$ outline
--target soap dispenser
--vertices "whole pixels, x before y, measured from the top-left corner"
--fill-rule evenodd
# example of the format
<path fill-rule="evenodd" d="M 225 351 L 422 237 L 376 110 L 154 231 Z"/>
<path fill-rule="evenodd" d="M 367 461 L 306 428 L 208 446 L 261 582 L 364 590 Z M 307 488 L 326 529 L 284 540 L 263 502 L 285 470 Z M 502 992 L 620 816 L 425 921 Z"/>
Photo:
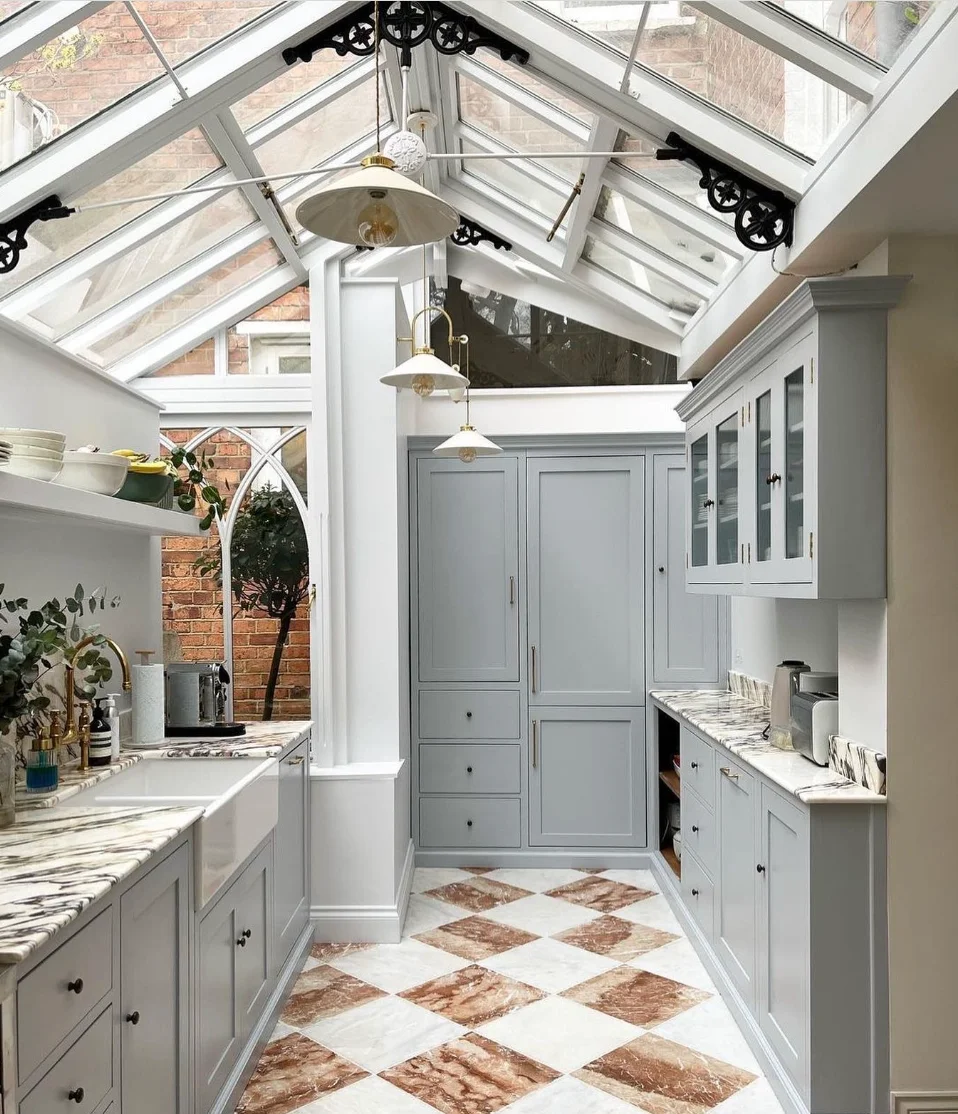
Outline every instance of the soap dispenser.
<path fill-rule="evenodd" d="M 58 788 L 59 778 L 59 749 L 55 745 L 49 729 L 45 729 L 34 739 L 32 747 L 25 756 L 26 766 L 26 791 L 31 794 L 37 794 L 53 792 Z"/>
<path fill-rule="evenodd" d="M 107 718 L 104 697 L 95 698 L 92 720 L 90 726 L 89 763 L 91 767 L 107 766 L 111 763 L 112 743 L 112 734 L 110 722 Z"/>

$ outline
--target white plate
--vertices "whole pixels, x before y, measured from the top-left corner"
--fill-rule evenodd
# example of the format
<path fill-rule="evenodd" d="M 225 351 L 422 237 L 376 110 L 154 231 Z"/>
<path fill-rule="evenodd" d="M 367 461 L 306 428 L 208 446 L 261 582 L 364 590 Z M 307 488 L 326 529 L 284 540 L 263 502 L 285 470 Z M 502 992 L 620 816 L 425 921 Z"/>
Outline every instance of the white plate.
<path fill-rule="evenodd" d="M 50 460 L 62 463 L 64 452 L 63 448 L 54 448 L 43 446 L 20 444 L 15 444 L 10 454 L 13 458 L 22 457 L 27 457 Z"/>
<path fill-rule="evenodd" d="M 0 427 L 0 440 L 16 444 L 27 444 L 39 442 L 51 442 L 55 445 L 65 446 L 67 436 L 57 431 L 12 427 Z"/>

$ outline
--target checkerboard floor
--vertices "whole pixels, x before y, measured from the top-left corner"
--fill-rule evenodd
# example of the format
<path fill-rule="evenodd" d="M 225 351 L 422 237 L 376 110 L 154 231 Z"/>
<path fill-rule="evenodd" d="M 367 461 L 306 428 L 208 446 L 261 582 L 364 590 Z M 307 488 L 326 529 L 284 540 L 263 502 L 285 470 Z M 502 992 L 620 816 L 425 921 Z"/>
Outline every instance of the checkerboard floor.
<path fill-rule="evenodd" d="M 783 1114 L 741 1034 L 648 871 L 472 869 L 417 869 L 402 943 L 391 945 L 315 945 L 235 1114 L 247 1114 L 584 1114 Z"/>

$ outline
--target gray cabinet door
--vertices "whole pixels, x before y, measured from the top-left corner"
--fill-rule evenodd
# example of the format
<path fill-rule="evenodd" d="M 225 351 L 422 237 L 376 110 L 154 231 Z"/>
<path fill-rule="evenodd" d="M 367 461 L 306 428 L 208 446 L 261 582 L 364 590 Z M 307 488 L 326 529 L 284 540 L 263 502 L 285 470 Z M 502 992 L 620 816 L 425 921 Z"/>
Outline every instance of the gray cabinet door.
<path fill-rule="evenodd" d="M 255 1023 L 269 993 L 272 968 L 272 951 L 270 906 L 271 896 L 271 871 L 273 848 L 268 844 L 247 869 L 238 885 L 235 903 L 235 977 L 238 1026 L 241 1038 L 245 1040 Z"/>
<path fill-rule="evenodd" d="M 592 457 L 533 459 L 528 460 L 528 615 L 530 654 L 530 702 L 537 705 L 643 705 L 645 700 L 644 669 L 644 459 L 638 458 Z"/>
<path fill-rule="evenodd" d="M 808 819 L 806 812 L 763 785 L 761 789 L 759 866 L 764 868 L 758 875 L 759 974 L 758 983 L 758 1020 L 763 1032 L 801 1093 L 807 1094 L 809 1014 L 808 958 L 809 954 L 809 842 Z"/>
<path fill-rule="evenodd" d="M 274 837 L 275 852 L 274 897 L 275 962 L 277 970 L 284 965 L 309 919 L 307 847 L 307 823 L 309 772 L 309 741 L 308 737 L 279 763 L 279 815 Z"/>
<path fill-rule="evenodd" d="M 426 459 L 417 460 L 419 649 L 419 679 L 423 681 L 519 681 L 518 639 L 519 628 L 518 458 L 506 456 L 463 464 L 456 460 Z"/>
<path fill-rule="evenodd" d="M 239 1053 L 241 1042 L 236 1002 L 235 957 L 237 933 L 236 912 L 231 890 L 206 913 L 200 925 L 196 967 L 197 991 L 195 1054 L 195 1114 L 206 1114 L 213 1100 L 223 1085 Z"/>
<path fill-rule="evenodd" d="M 548 708 L 531 708 L 530 755 L 530 846 L 616 846 L 639 847 L 646 845 L 645 722 L 642 710 L 630 708 Z"/>
<path fill-rule="evenodd" d="M 121 1069 L 121 1108 L 141 1114 L 181 1114 L 188 1109 L 189 1083 L 189 939 L 191 908 L 189 846 L 182 846 L 124 894 L 120 902 Z"/>
<path fill-rule="evenodd" d="M 716 596 L 689 593 L 686 589 L 686 472 L 684 455 L 654 455 L 652 611 L 653 678 L 654 684 L 718 683 L 718 601 Z"/>
<path fill-rule="evenodd" d="M 735 764 L 723 753 L 717 756 L 717 799 L 719 834 L 719 876 L 717 890 L 716 945 L 721 961 L 747 1003 L 753 1007 L 755 1002 L 756 946 L 756 894 L 757 864 L 755 832 L 756 784 L 754 777 L 743 767 Z"/>

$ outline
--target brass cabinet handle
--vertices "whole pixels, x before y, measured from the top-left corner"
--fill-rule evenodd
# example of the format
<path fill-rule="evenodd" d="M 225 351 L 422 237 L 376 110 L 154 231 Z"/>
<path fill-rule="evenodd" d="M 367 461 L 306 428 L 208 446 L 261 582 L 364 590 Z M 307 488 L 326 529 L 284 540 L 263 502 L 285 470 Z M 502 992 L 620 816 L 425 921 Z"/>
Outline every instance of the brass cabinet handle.
<path fill-rule="evenodd" d="M 535 770 L 538 766 L 538 724 L 537 720 L 532 720 L 532 765 Z"/>
<path fill-rule="evenodd" d="M 725 776 L 731 780 L 735 781 L 739 781 L 739 775 L 731 771 L 729 767 L 720 767 L 720 772 Z"/>
<path fill-rule="evenodd" d="M 509 600 L 510 606 L 514 606 L 515 602 L 515 579 L 514 575 L 509 575 Z"/>
<path fill-rule="evenodd" d="M 537 671 L 536 666 L 537 662 L 536 651 L 536 645 L 531 645 L 531 685 L 532 693 L 536 694 L 537 688 L 536 675 Z"/>

